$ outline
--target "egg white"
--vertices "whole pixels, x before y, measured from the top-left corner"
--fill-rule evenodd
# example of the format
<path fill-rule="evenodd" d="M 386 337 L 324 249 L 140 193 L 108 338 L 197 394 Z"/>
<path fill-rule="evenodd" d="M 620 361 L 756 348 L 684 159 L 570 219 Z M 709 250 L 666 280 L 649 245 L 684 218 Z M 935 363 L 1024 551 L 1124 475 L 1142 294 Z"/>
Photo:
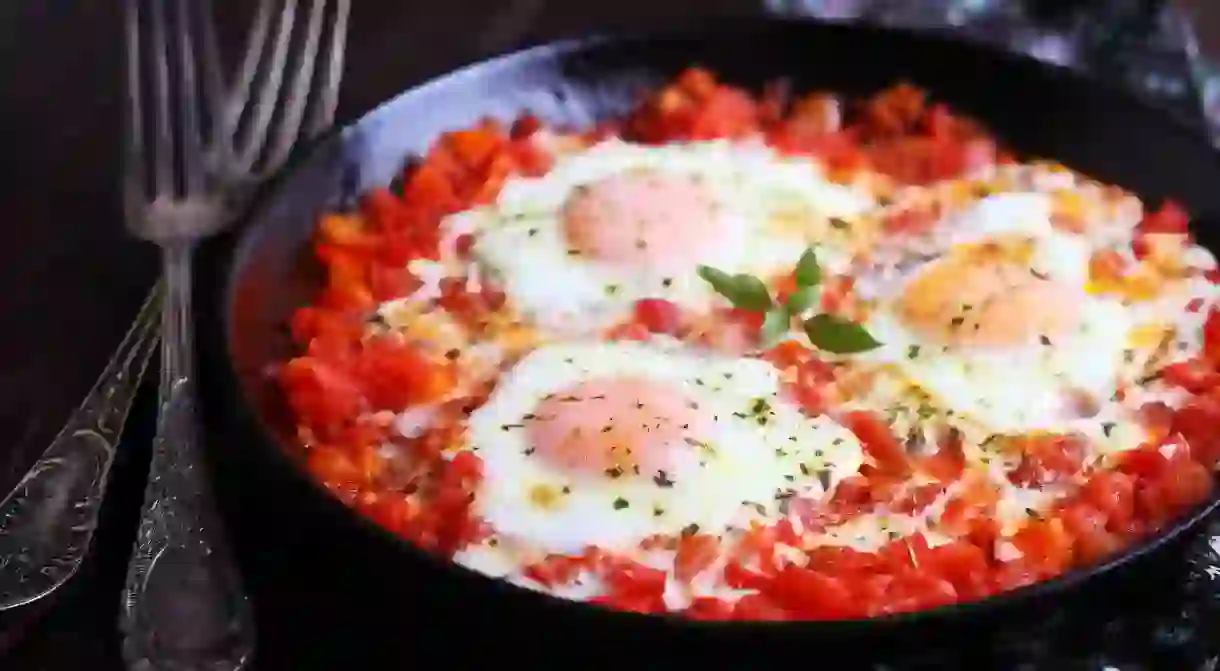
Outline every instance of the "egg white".
<path fill-rule="evenodd" d="M 561 333 L 591 332 L 607 327 L 629 315 L 634 302 L 643 298 L 663 298 L 697 311 L 709 307 L 718 298 L 692 268 L 686 271 L 624 267 L 572 254 L 565 239 L 560 213 L 574 189 L 623 172 L 645 169 L 696 178 L 708 187 L 727 232 L 700 262 L 727 272 L 769 277 L 789 271 L 811 240 L 809 231 L 777 224 L 785 215 L 820 217 L 848 217 L 865 211 L 874 201 L 860 191 L 826 181 L 818 165 L 806 159 L 781 157 L 761 143 L 734 144 L 726 141 L 650 146 L 607 140 L 585 151 L 560 158 L 549 173 L 537 178 L 511 178 L 493 205 L 452 216 L 442 226 L 475 234 L 473 253 L 482 271 L 494 276 L 502 285 L 511 304 L 539 327 Z M 819 259 L 832 270 L 847 268 L 849 255 L 826 246 Z"/>
<path fill-rule="evenodd" d="M 755 519 L 777 519 L 783 516 L 776 492 L 789 491 L 814 496 L 824 491 L 817 472 L 824 470 L 831 485 L 858 471 L 865 458 L 859 441 L 845 428 L 824 417 L 811 419 L 779 396 L 779 372 L 762 360 L 721 358 L 654 343 L 603 343 L 594 342 L 543 346 L 517 363 L 487 400 L 468 420 L 468 449 L 476 450 L 484 465 L 484 477 L 473 506 L 506 546 L 524 547 L 535 553 L 578 554 L 591 544 L 609 550 L 630 550 L 652 534 L 674 535 L 695 525 L 705 533 L 723 533 Z M 533 455 L 525 430 L 515 429 L 543 398 L 586 380 L 620 376 L 642 377 L 676 385 L 686 393 L 711 429 L 708 435 L 690 436 L 709 447 L 694 460 L 668 474 L 673 486 L 659 487 L 650 474 L 628 475 L 614 479 L 568 473 Z M 529 494 L 537 486 L 565 492 L 551 505 L 538 505 Z M 765 413 L 756 412 L 760 400 L 766 404 Z"/>
<path fill-rule="evenodd" d="M 867 329 L 884 345 L 859 359 L 882 364 L 930 397 L 932 405 L 951 411 L 961 420 L 975 424 L 989 434 L 1015 434 L 1036 431 L 1083 431 L 1125 445 L 1141 436 L 1125 431 L 1128 423 L 1116 410 L 1113 418 L 1100 415 L 1082 420 L 1065 412 L 1065 392 L 1079 389 L 1103 404 L 1111 398 L 1128 353 L 1131 334 L 1137 323 L 1122 302 L 1086 293 L 1091 246 L 1082 237 L 1054 230 L 1049 221 L 1050 207 L 1045 194 L 1021 193 L 990 196 L 961 214 L 941 232 L 947 248 L 1001 238 L 1021 237 L 1035 244 L 1029 267 L 1079 293 L 1084 306 L 1076 330 L 1056 336 L 1051 343 L 1036 340 L 1005 348 L 948 346 L 928 341 L 905 326 L 893 307 L 905 284 L 937 260 L 918 265 L 896 277 L 878 291 L 879 306 L 867 321 Z M 1115 432 L 1114 423 L 1122 423 L 1124 430 Z"/>

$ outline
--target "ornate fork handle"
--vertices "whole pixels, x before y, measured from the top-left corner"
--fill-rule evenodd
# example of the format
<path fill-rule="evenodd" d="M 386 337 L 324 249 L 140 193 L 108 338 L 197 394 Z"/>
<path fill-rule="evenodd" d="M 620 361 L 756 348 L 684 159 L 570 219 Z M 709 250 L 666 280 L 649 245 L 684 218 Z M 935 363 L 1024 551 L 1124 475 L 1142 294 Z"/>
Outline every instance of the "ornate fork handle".
<path fill-rule="evenodd" d="M 125 422 L 152 354 L 157 350 L 162 288 L 160 282 L 147 297 L 136 319 L 94 387 L 38 461 L 0 504 L 0 611 L 28 604 L 56 589 L 76 573 L 88 551 L 102 502 L 108 474 Z"/>
<path fill-rule="evenodd" d="M 130 668 L 163 671 L 234 671 L 246 666 L 254 650 L 249 606 L 220 533 L 220 524 L 209 492 L 201 451 L 202 445 L 191 380 L 183 379 L 173 385 L 161 415 L 145 498 L 145 507 L 128 573 L 120 621 L 124 635 L 124 656 Z"/>

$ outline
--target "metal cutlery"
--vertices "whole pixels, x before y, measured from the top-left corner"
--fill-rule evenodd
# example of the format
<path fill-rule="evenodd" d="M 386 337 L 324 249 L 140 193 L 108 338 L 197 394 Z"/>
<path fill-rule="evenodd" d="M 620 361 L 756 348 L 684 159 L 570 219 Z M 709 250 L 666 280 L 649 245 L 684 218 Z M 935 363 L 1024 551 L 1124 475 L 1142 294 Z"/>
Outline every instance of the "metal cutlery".
<path fill-rule="evenodd" d="M 127 417 L 149 361 L 159 341 L 161 287 L 159 283 L 152 289 L 130 329 L 95 385 L 39 459 L 0 505 L 0 611 L 23 606 L 51 593 L 77 573 L 88 551 L 105 491 L 108 473 Z"/>
<path fill-rule="evenodd" d="M 119 624 L 124 636 L 123 655 L 130 669 L 244 669 L 253 652 L 253 625 L 248 602 L 228 553 L 207 487 L 194 389 L 191 299 L 191 259 L 197 242 L 229 225 L 251 187 L 282 166 L 294 144 L 325 128 L 332 118 L 341 72 L 349 0 L 312 0 L 298 22 L 298 0 L 264 0 L 260 3 L 233 97 L 222 103 L 219 67 L 208 4 L 181 0 L 125 0 L 129 98 L 124 197 L 129 232 L 162 247 L 165 294 L 162 322 L 161 412 L 142 518 L 124 592 Z"/>

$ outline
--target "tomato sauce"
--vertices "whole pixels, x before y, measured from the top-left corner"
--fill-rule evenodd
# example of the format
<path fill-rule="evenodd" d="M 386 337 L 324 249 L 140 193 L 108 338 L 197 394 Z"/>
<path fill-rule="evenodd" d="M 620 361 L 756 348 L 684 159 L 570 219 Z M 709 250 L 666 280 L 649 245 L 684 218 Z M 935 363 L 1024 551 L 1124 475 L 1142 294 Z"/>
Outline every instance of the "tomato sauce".
<path fill-rule="evenodd" d="M 445 216 L 494 199 L 507 176 L 544 174 L 553 158 L 530 139 L 547 130 L 537 118 L 525 115 L 507 128 L 492 120 L 444 136 L 390 188 L 365 193 L 356 213 L 324 215 L 315 232 L 314 251 L 327 273 L 315 302 L 294 314 L 290 329 L 301 353 L 283 366 L 278 378 L 307 448 L 306 464 L 315 477 L 363 515 L 420 547 L 448 556 L 488 532 L 469 507 L 483 474 L 479 457 L 466 451 L 446 459 L 442 451 L 460 430 L 457 418 L 401 443 L 415 457 L 417 473 L 407 486 L 391 477 L 377 446 L 388 439 L 388 428 L 373 418 L 443 397 L 454 388 L 454 372 L 392 335 L 368 338 L 364 322 L 378 303 L 412 293 L 421 281 L 405 269 L 408 260 L 436 258 L 440 223 Z M 981 598 L 1057 576 L 1071 567 L 1096 562 L 1159 530 L 1211 493 L 1220 444 L 1220 313 L 1208 317 L 1204 356 L 1166 370 L 1164 379 L 1195 396 L 1182 409 L 1149 405 L 1145 419 L 1160 438 L 1122 456 L 1114 470 L 1098 470 L 1046 515 L 1032 517 L 1008 541 L 1017 551 L 1003 562 L 997 558 L 996 492 L 985 487 L 960 486 L 936 524 L 951 540 L 931 547 L 922 534 L 894 540 L 874 553 L 827 545 L 808 550 L 805 566 L 772 561 L 779 545 L 800 543 L 788 522 L 749 533 L 723 571 L 725 584 L 756 591 L 735 601 L 699 596 L 683 612 L 691 618 L 726 620 L 836 619 L 886 615 Z M 590 130 L 588 140 L 619 132 L 632 141 L 653 143 L 762 135 L 781 152 L 817 155 L 839 176 L 867 169 L 903 184 L 919 184 L 959 176 L 997 159 L 996 146 L 977 123 L 956 116 L 912 86 L 899 85 L 844 111 L 817 94 L 790 101 L 777 86 L 758 97 L 717 81 L 711 73 L 692 68 L 642 102 L 625 120 Z M 802 521 L 814 526 L 829 515 L 845 520 L 883 502 L 917 510 L 963 477 L 961 448 L 949 442 L 931 454 L 913 459 L 879 416 L 855 411 L 841 419 L 862 441 L 872 465 L 838 486 L 832 507 Z M 598 602 L 621 611 L 664 612 L 665 572 L 591 548 L 583 557 L 553 557 L 530 567 L 529 574 L 543 585 L 564 581 L 578 570 L 594 571 L 608 588 Z M 835 368 L 796 343 L 783 343 L 763 355 L 791 378 L 791 391 L 811 415 L 829 411 L 839 397 Z M 1023 449 L 1024 461 L 1011 477 L 1027 485 L 1080 473 L 1080 447 L 1063 437 L 1048 437 Z M 616 331 L 616 338 L 685 333 L 691 319 L 670 302 L 651 298 L 636 304 L 634 320 Z M 688 582 L 717 558 L 717 539 L 692 533 L 677 540 L 674 576 Z M 478 316 L 498 307 L 503 295 L 471 294 L 458 284 L 446 287 L 442 300 L 452 312 Z M 1186 233 L 1186 214 L 1170 202 L 1144 219 L 1141 234 Z M 829 282 L 824 308 L 837 311 L 850 299 L 850 283 Z M 1094 275 L 1121 276 L 1121 259 L 1095 258 Z M 930 477 L 934 484 L 913 491 L 896 486 L 914 472 Z M 746 332 L 760 325 L 739 319 Z M 895 227 L 921 226 L 902 219 Z"/>

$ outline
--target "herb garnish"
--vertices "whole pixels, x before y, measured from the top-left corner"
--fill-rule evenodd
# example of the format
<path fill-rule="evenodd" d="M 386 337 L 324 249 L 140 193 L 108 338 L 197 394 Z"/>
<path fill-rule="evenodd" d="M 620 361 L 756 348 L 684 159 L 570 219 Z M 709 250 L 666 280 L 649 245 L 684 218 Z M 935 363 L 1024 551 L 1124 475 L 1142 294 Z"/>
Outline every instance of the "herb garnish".
<path fill-rule="evenodd" d="M 708 266 L 700 265 L 697 269 L 698 275 L 710 284 L 714 290 L 730 301 L 735 308 L 755 312 L 764 312 L 771 308 L 772 300 L 764 283 L 755 276 L 743 273 L 732 275 Z"/>
<path fill-rule="evenodd" d="M 812 317 L 804 323 L 805 332 L 811 343 L 820 349 L 839 354 L 852 354 L 871 350 L 878 347 L 882 344 L 873 338 L 862 325 L 834 315 L 823 313 Z"/>
<path fill-rule="evenodd" d="M 715 291 L 726 298 L 735 308 L 764 314 L 760 335 L 760 343 L 764 348 L 772 346 L 786 334 L 793 318 L 798 317 L 814 306 L 820 295 L 819 287 L 822 281 L 822 273 L 814 248 L 809 248 L 801 256 L 794 269 L 795 289 L 783 304 L 778 304 L 770 295 L 765 284 L 759 278 L 746 274 L 730 274 L 712 267 L 700 265 L 697 270 L 699 276 L 710 284 Z M 803 329 L 811 344 L 822 350 L 838 354 L 852 354 L 874 349 L 882 345 L 860 324 L 829 313 L 819 313 L 803 321 Z"/>

